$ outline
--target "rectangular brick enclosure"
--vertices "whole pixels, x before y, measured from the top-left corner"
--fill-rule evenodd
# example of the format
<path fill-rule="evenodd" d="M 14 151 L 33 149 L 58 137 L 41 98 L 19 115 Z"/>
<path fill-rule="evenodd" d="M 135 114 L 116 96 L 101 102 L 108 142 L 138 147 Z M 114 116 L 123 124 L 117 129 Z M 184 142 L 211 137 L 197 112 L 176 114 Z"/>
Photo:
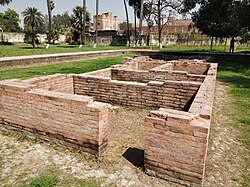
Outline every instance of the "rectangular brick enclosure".
<path fill-rule="evenodd" d="M 202 60 L 179 60 L 171 61 L 155 60 L 148 57 L 138 57 L 133 59 L 127 58 L 122 58 L 122 64 L 101 70 L 82 74 L 59 74 L 25 80 L 10 80 L 0 81 L 0 129 L 27 133 L 47 140 L 51 140 L 78 148 L 95 155 L 102 155 L 108 146 L 108 103 L 126 106 L 153 109 L 145 118 L 145 154 L 144 161 L 145 173 L 189 186 L 202 186 L 204 178 L 205 163 L 214 93 L 217 68 L 217 64 L 206 62 Z"/>

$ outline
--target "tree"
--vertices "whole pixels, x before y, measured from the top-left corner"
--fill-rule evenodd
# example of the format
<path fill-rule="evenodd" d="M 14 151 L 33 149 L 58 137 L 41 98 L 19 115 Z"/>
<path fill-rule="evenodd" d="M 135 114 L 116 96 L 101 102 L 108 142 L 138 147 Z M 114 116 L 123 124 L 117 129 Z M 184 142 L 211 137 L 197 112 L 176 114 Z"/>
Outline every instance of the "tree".
<path fill-rule="evenodd" d="M 82 37 L 82 45 L 86 44 L 85 43 L 85 39 L 86 25 L 86 0 L 83 0 L 83 14 L 82 19 L 83 17 L 83 22 Z"/>
<path fill-rule="evenodd" d="M 6 3 L 8 5 L 11 1 L 12 3 L 12 0 L 0 0 L 0 5 L 3 5 L 3 7 Z"/>
<path fill-rule="evenodd" d="M 32 43 L 34 49 L 35 47 L 35 37 L 36 33 L 35 32 L 35 28 L 36 28 L 43 24 L 43 16 L 41 12 L 36 8 L 32 7 L 29 7 L 25 9 L 22 13 L 22 14 L 24 18 L 24 23 L 26 26 L 30 26 L 31 27 L 32 39 Z"/>
<path fill-rule="evenodd" d="M 134 17 L 135 31 L 134 30 L 135 34 L 135 43 L 137 43 L 137 20 L 136 22 L 137 18 L 137 17 L 140 7 L 141 0 L 128 0 L 129 7 L 130 6 L 132 6 L 134 10 Z"/>
<path fill-rule="evenodd" d="M 123 22 L 118 24 L 119 30 L 126 30 L 127 28 L 127 22 Z"/>
<path fill-rule="evenodd" d="M 179 0 L 152 0 L 152 6 L 154 17 L 154 19 L 157 25 L 158 29 L 158 38 L 159 46 L 162 47 L 162 43 L 161 38 L 163 27 L 167 24 L 169 15 L 171 15 L 172 12 L 178 12 L 183 9 L 183 1 Z"/>
<path fill-rule="evenodd" d="M 77 6 L 73 9 L 73 13 L 71 17 L 71 22 L 73 29 L 74 41 L 77 42 L 75 41 L 79 42 L 78 40 L 81 35 L 82 37 L 83 27 L 83 17 L 82 19 L 83 11 L 83 7 L 79 6 Z M 86 9 L 85 25 L 86 31 L 88 31 L 90 26 L 90 14 Z"/>
<path fill-rule="evenodd" d="M 7 9 L 4 13 L 0 13 L 0 26 L 4 31 L 9 32 L 20 32 L 21 30 L 20 25 L 19 27 L 19 23 L 20 21 L 19 16 L 16 11 L 11 9 Z"/>
<path fill-rule="evenodd" d="M 207 35 L 211 36 L 211 45 L 214 37 L 231 37 L 230 48 L 232 53 L 234 50 L 234 45 L 235 37 L 240 36 L 245 36 L 249 31 L 250 8 L 250 4 L 249 0 L 184 0 L 184 7 L 183 12 L 187 12 L 196 6 L 196 4 L 200 4 L 201 8 L 192 17 L 200 31 Z"/>
<path fill-rule="evenodd" d="M 66 32 L 72 25 L 71 22 L 71 16 L 67 13 L 69 12 L 63 12 L 65 13 L 54 15 L 52 18 L 52 31 L 55 30 L 62 33 Z"/>
<path fill-rule="evenodd" d="M 244 22 L 244 18 L 247 17 L 247 10 L 245 13 L 244 8 L 249 6 L 246 1 L 242 1 L 226 0 L 210 0 L 201 3 L 201 7 L 198 12 L 194 13 L 192 17 L 196 27 L 203 33 L 211 37 L 211 49 L 212 51 L 213 38 L 216 37 L 216 38 L 231 37 L 230 48 L 230 52 L 234 52 L 234 47 L 235 37 L 239 36 L 248 30 L 247 22 Z"/>
<path fill-rule="evenodd" d="M 52 27 L 52 11 L 55 7 L 55 5 L 53 1 L 54 0 L 47 0 L 48 17 L 49 18 L 48 33 L 48 43 L 49 45 L 51 41 Z"/>
<path fill-rule="evenodd" d="M 147 0 L 144 4 L 143 13 L 144 18 L 147 23 L 147 46 L 149 46 L 150 38 L 150 33 L 153 26 L 154 26 L 153 15 L 152 0 L 150 1 L 147 2 Z"/>
<path fill-rule="evenodd" d="M 127 7 L 126 0 L 123 0 L 124 4 L 125 11 L 126 15 L 127 29 L 127 33 L 126 36 L 127 34 L 127 39 L 129 43 L 129 48 L 131 46 L 130 35 L 130 31 L 129 20 L 128 16 L 129 18 L 128 14 L 128 10 Z"/>

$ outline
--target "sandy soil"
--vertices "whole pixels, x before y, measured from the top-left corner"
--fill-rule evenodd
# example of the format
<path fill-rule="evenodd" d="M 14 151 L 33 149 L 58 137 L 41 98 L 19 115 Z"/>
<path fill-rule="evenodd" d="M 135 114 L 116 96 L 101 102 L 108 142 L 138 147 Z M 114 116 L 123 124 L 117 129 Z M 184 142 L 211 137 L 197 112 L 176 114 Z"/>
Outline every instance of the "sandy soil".
<path fill-rule="evenodd" d="M 78 178 L 89 178 L 94 177 L 101 181 L 103 187 L 112 185 L 121 186 L 155 186 L 178 187 L 179 185 L 146 175 L 143 171 L 142 165 L 143 155 L 144 129 L 143 131 L 144 118 L 148 111 L 146 110 L 124 107 L 120 107 L 110 112 L 110 123 L 109 148 L 103 157 L 97 159 L 93 156 L 53 144 L 38 141 L 30 140 L 18 135 L 7 133 L 0 133 L 0 186 L 5 183 L 12 184 L 35 177 L 41 172 L 51 167 L 59 168 L 63 176 L 69 174 Z M 249 154 L 245 148 L 237 141 L 236 137 L 238 132 L 230 126 L 230 111 L 230 99 L 227 93 L 228 87 L 221 83 L 217 83 L 217 87 L 214 106 L 213 118 L 211 128 L 207 161 L 205 187 L 222 186 L 241 186 L 243 172 L 246 172 L 246 167 L 250 168 L 244 161 Z"/>

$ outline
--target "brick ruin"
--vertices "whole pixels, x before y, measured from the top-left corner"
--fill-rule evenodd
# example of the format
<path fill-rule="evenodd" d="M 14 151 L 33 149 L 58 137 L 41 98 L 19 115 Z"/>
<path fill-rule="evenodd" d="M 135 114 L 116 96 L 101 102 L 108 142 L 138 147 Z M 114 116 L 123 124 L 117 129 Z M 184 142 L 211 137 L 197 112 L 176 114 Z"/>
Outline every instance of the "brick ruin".
<path fill-rule="evenodd" d="M 211 117 L 217 68 L 217 64 L 206 62 L 202 60 L 178 60 L 172 61 L 154 60 L 148 57 L 139 57 L 132 59 L 123 57 L 121 65 L 116 65 L 102 70 L 81 74 L 58 74 L 25 80 L 8 80 L 0 81 L 0 128 L 30 134 L 46 140 L 50 140 L 78 148 L 95 155 L 102 155 L 108 147 L 108 103 L 119 105 L 153 109 L 145 118 L 145 137 L 144 160 L 145 172 L 150 175 L 176 182 L 189 186 L 202 186 L 204 179 L 205 164 Z"/>

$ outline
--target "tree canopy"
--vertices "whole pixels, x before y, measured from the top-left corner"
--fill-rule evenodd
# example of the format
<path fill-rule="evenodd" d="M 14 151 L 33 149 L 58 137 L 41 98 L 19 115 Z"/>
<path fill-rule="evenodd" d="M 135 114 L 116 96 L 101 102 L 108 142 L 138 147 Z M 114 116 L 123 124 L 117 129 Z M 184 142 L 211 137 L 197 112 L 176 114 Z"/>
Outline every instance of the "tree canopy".
<path fill-rule="evenodd" d="M 0 13 L 0 28 L 1 28 L 6 32 L 20 32 L 21 30 L 20 25 L 19 27 L 20 18 L 19 20 L 19 15 L 15 10 L 11 9 L 7 9 L 4 13 Z"/>

